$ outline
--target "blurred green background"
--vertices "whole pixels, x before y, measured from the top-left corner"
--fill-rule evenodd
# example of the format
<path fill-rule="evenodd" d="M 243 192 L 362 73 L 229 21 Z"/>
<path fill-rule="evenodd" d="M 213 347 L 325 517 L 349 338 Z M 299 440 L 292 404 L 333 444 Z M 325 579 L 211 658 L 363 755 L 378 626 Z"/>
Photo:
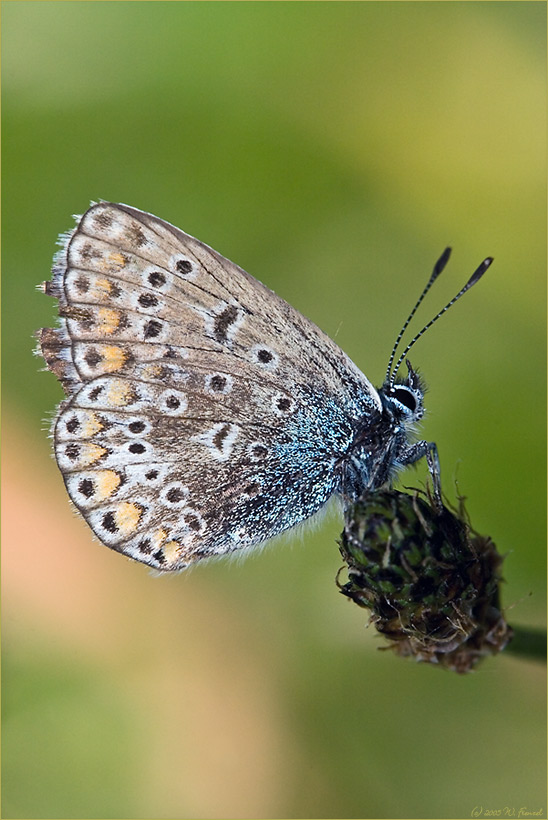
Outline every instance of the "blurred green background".
<path fill-rule="evenodd" d="M 496 260 L 483 281 L 417 345 L 412 359 L 430 384 L 423 434 L 438 443 L 446 492 L 466 494 L 473 523 L 505 552 L 503 600 L 510 623 L 542 626 L 545 613 L 545 4 L 538 2 L 77 2 L 4 2 L 3 7 L 4 585 L 3 816 L 10 818 L 307 818 L 452 818 L 507 808 L 545 813 L 545 668 L 502 654 L 465 678 L 378 652 L 382 642 L 366 624 L 367 615 L 337 593 L 339 519 L 333 517 L 243 561 L 209 563 L 184 576 L 162 579 L 100 546 L 70 509 L 47 439 L 47 421 L 61 397 L 61 388 L 32 354 L 34 329 L 54 322 L 55 304 L 34 289 L 48 276 L 57 235 L 97 197 L 124 202 L 157 214 L 205 241 L 270 286 L 335 338 L 374 383 L 381 383 L 393 340 L 444 246 L 451 243 L 454 256 L 415 324 L 416 329 L 455 293 L 487 254 Z M 403 476 L 403 483 L 417 485 L 426 477 L 423 465 Z"/>

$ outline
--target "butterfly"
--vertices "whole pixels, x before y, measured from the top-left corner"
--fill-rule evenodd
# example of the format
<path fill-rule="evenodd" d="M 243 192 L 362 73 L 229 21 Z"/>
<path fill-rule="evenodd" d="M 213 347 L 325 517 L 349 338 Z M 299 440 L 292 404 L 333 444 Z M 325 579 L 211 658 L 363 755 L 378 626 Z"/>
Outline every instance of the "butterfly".
<path fill-rule="evenodd" d="M 39 349 L 48 367 L 60 381 L 65 393 L 52 428 L 55 456 L 70 498 L 99 540 L 106 546 L 161 571 L 177 571 L 204 559 L 254 547 L 313 516 L 335 495 L 346 505 L 391 481 L 399 470 L 427 455 L 433 473 L 438 473 L 435 444 L 413 438 L 413 430 L 424 414 L 424 384 L 407 359 L 407 374 L 401 379 L 397 373 L 411 346 L 434 321 L 480 278 L 492 261 L 489 256 L 453 300 L 414 338 L 392 368 L 400 339 L 419 304 L 450 258 L 446 249 L 394 345 L 383 386 L 377 390 L 342 350 L 313 323 L 253 277 L 208 246 L 157 217 L 125 205 L 101 201 L 91 205 L 72 232 L 61 237 L 62 249 L 55 258 L 52 279 L 42 285 L 43 291 L 58 300 L 59 327 L 38 330 Z"/>

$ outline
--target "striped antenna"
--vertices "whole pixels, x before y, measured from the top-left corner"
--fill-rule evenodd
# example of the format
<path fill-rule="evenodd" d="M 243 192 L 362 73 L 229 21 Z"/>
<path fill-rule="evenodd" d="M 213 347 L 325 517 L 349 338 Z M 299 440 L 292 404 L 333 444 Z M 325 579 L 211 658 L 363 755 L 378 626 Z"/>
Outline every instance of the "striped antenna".
<path fill-rule="evenodd" d="M 435 281 L 441 273 L 447 264 L 451 253 L 451 248 L 447 247 L 435 265 L 430 278 L 411 312 L 404 323 L 394 344 L 388 364 L 385 379 L 385 383 L 389 381 L 390 373 L 397 349 L 405 331 L 421 303 Z"/>
<path fill-rule="evenodd" d="M 410 350 L 422 335 L 456 302 L 480 280 L 493 261 L 493 257 L 487 257 L 478 267 L 465 285 L 415 336 L 406 347 L 400 356 L 391 375 L 387 373 L 387 382 L 393 386 L 398 369 Z"/>

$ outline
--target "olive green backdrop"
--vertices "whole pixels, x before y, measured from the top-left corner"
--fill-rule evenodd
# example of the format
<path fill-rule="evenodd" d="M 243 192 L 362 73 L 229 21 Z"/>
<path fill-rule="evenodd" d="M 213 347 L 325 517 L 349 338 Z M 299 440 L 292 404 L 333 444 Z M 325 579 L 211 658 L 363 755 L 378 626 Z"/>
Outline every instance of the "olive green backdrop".
<path fill-rule="evenodd" d="M 446 243 L 454 246 L 453 258 L 414 324 L 416 329 L 455 293 L 487 254 L 496 258 L 485 279 L 416 346 L 412 358 L 430 385 L 423 434 L 438 444 L 447 494 L 466 494 L 473 523 L 505 552 L 503 599 L 510 623 L 542 626 L 545 612 L 545 3 L 537 2 L 22 2 L 3 2 L 4 697 L 3 816 L 11 818 L 335 818 L 454 818 L 522 808 L 545 816 L 545 668 L 502 654 L 466 678 L 404 661 L 377 649 L 382 644 L 362 611 L 338 594 L 334 578 L 341 563 L 336 542 L 342 523 L 334 516 L 242 561 L 215 561 L 179 577 L 161 579 L 98 544 L 70 508 L 47 438 L 48 422 L 62 389 L 32 354 L 34 329 L 54 322 L 54 304 L 34 287 L 48 276 L 56 238 L 96 198 L 125 202 L 163 217 L 211 245 L 266 283 L 331 334 L 375 384 L 381 383 L 392 342 Z M 423 465 L 403 475 L 404 484 L 419 485 L 426 477 Z"/>

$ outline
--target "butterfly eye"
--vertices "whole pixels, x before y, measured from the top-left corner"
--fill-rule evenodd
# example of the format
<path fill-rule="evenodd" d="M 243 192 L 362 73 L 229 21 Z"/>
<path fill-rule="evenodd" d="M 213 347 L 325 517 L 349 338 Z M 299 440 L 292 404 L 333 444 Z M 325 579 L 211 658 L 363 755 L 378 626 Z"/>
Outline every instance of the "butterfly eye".
<path fill-rule="evenodd" d="M 394 388 L 392 395 L 395 399 L 410 410 L 413 414 L 417 408 L 417 402 L 414 394 L 409 390 L 405 388 Z"/>

